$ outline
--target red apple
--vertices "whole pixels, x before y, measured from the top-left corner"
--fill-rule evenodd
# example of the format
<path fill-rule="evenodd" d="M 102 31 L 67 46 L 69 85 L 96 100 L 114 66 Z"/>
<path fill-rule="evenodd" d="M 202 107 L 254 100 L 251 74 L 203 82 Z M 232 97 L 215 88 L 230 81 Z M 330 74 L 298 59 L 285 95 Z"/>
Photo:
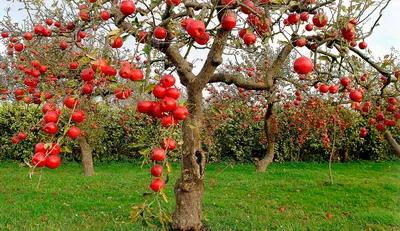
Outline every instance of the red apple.
<path fill-rule="evenodd" d="M 303 56 L 299 58 L 294 62 L 294 71 L 299 74 L 307 74 L 312 71 L 313 67 L 312 61 L 308 58 L 304 56 Z"/>
<path fill-rule="evenodd" d="M 236 14 L 231 11 L 227 11 L 222 17 L 221 22 L 223 30 L 224 29 L 229 31 L 233 29 L 236 25 Z"/>
<path fill-rule="evenodd" d="M 315 26 L 318 27 L 322 27 L 326 25 L 328 21 L 328 18 L 326 14 L 324 13 L 317 12 L 319 13 L 315 14 L 312 20 Z"/>
<path fill-rule="evenodd" d="M 205 32 L 205 26 L 203 22 L 198 20 L 193 20 L 187 25 L 186 30 L 191 37 L 195 38 L 199 36 Z"/>
<path fill-rule="evenodd" d="M 120 12 L 125 15 L 127 16 L 132 14 L 135 13 L 136 8 L 134 2 L 130 0 L 124 0 L 126 1 L 122 1 L 120 7 Z"/>
<path fill-rule="evenodd" d="M 161 176 L 163 171 L 163 167 L 159 165 L 154 165 L 151 169 L 151 174 L 155 177 L 159 177 Z"/>

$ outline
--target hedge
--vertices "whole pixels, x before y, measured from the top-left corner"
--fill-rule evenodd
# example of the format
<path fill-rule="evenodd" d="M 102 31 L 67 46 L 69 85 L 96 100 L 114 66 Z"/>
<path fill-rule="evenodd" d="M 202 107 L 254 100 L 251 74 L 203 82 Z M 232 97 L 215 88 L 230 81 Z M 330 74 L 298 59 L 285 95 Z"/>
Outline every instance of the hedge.
<path fill-rule="evenodd" d="M 161 127 L 158 121 L 142 115 L 138 116 L 133 105 L 121 109 L 104 104 L 98 104 L 95 110 L 88 114 L 86 121 L 78 126 L 85 132 L 87 139 L 93 150 L 94 162 L 127 161 L 149 161 L 149 154 L 152 148 L 160 146 L 161 139 L 160 134 L 165 134 L 164 128 Z M 263 120 L 255 121 L 251 119 L 253 115 L 239 114 L 234 117 L 218 120 L 218 126 L 211 128 L 207 122 L 202 136 L 203 140 L 203 148 L 208 154 L 208 162 L 254 162 L 254 158 L 261 158 L 266 150 L 266 145 L 263 130 Z M 48 136 L 42 132 L 40 124 L 43 114 L 40 107 L 35 105 L 28 106 L 20 103 L 8 104 L 2 103 L 0 107 L 0 131 L 2 135 L 0 139 L 0 160 L 8 160 L 29 161 L 33 155 L 35 144 L 39 142 L 48 142 Z M 366 119 L 354 113 L 354 125 L 346 129 L 344 134 L 337 138 L 335 148 L 335 161 L 343 160 L 344 152 L 348 153 L 348 160 L 386 160 L 395 158 L 391 148 L 388 144 L 376 130 L 370 128 L 368 137 L 362 139 L 359 135 L 359 128 L 366 125 Z M 283 109 L 278 108 L 276 117 L 280 118 L 275 148 L 275 161 L 281 162 L 286 161 L 325 161 L 329 159 L 330 148 L 326 149 L 321 141 L 320 134 L 310 135 L 300 147 L 295 141 L 295 136 L 290 127 L 285 124 L 285 118 L 282 114 Z M 62 150 L 61 156 L 64 161 L 80 161 L 80 152 L 78 142 L 67 137 L 61 142 Z M 28 132 L 28 138 L 17 144 L 11 143 L 11 138 L 21 131 Z M 64 126 L 68 116 L 68 111 L 61 119 L 57 137 L 62 136 Z M 180 161 L 180 151 L 176 150 L 169 154 L 170 161 Z M 180 126 L 171 135 L 182 145 Z M 218 117 L 213 110 L 207 110 L 205 117 L 214 120 Z M 392 133 L 397 140 L 400 136 L 397 129 L 393 129 Z M 242 126 L 245 121 L 248 127 Z"/>

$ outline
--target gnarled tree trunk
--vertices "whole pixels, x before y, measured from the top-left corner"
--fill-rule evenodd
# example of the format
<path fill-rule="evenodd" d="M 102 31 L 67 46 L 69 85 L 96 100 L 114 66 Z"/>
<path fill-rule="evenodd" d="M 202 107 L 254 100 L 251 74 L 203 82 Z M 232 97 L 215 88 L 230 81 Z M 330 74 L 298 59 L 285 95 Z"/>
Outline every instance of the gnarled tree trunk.
<path fill-rule="evenodd" d="M 90 146 L 87 141 L 86 137 L 80 136 L 77 138 L 80 146 L 82 157 L 81 161 L 82 161 L 83 174 L 86 176 L 92 176 L 94 173 L 93 161 L 92 154 L 92 150 Z"/>
<path fill-rule="evenodd" d="M 181 178 L 176 183 L 174 189 L 176 200 L 176 207 L 173 216 L 172 228 L 185 231 L 192 230 L 201 230 L 202 226 L 202 205 L 204 190 L 205 155 L 201 148 L 200 135 L 202 128 L 203 110 L 202 91 L 214 73 L 216 69 L 222 62 L 222 53 L 230 33 L 231 32 L 219 29 L 203 67 L 198 75 L 194 76 L 190 65 L 179 53 L 177 47 L 171 46 L 167 51 L 169 59 L 177 65 L 177 71 L 180 76 L 182 83 L 186 86 L 188 95 L 188 107 L 189 115 L 183 123 L 183 137 Z"/>
<path fill-rule="evenodd" d="M 393 137 L 389 131 L 386 131 L 384 134 L 385 138 L 391 146 L 393 149 L 397 157 L 400 158 L 400 146 L 397 142 Z"/>
<path fill-rule="evenodd" d="M 188 85 L 188 105 L 189 115 L 187 119 L 185 120 L 183 130 L 184 128 L 184 143 L 183 148 L 181 178 L 176 182 L 174 190 L 176 198 L 176 209 L 173 215 L 173 219 L 172 228 L 179 230 L 200 230 L 202 226 L 202 205 L 204 190 L 203 176 L 205 169 L 205 161 L 206 159 L 200 145 L 200 137 L 199 137 L 202 125 L 203 108 L 202 107 L 202 87 L 200 86 Z"/>
<path fill-rule="evenodd" d="M 179 54 L 179 47 L 172 45 L 161 50 L 167 54 L 169 61 L 175 65 L 182 84 L 187 87 L 188 99 L 188 105 L 189 115 L 184 122 L 183 127 L 183 134 L 184 143 L 182 149 L 182 163 L 181 178 L 176 182 L 174 190 L 176 198 L 176 207 L 173 216 L 172 228 L 179 230 L 201 230 L 202 226 L 202 205 L 204 190 L 205 155 L 201 149 L 200 136 L 202 125 L 203 110 L 202 91 L 205 87 L 207 83 L 222 82 L 229 84 L 233 83 L 240 87 L 249 88 L 256 90 L 269 90 L 273 85 L 273 78 L 283 63 L 287 58 L 294 47 L 290 44 L 286 45 L 282 50 L 264 78 L 264 82 L 255 82 L 245 80 L 241 74 L 223 73 L 214 73 L 223 60 L 222 56 L 224 48 L 229 37 L 230 32 L 221 28 L 218 30 L 207 58 L 199 74 L 196 77 L 192 72 L 192 66 Z"/>
<path fill-rule="evenodd" d="M 262 173 L 266 172 L 266 170 L 269 165 L 273 160 L 274 156 L 274 135 L 272 125 L 272 121 L 273 109 L 274 103 L 272 102 L 268 104 L 268 106 L 267 111 L 265 115 L 264 122 L 264 128 L 267 140 L 267 151 L 264 157 L 260 160 L 256 162 L 256 171 Z"/>

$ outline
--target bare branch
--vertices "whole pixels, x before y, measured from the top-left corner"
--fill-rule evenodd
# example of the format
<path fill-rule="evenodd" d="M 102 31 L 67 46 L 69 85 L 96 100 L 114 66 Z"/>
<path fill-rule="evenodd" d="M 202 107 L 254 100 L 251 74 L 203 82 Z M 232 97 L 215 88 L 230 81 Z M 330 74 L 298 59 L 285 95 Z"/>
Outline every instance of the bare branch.
<path fill-rule="evenodd" d="M 383 68 L 377 63 L 370 58 L 368 57 L 363 53 L 359 50 L 353 47 L 349 46 L 349 49 L 355 53 L 361 58 L 368 63 L 373 67 L 380 73 L 385 76 L 389 77 L 391 75 L 390 71 L 387 70 Z"/>
<path fill-rule="evenodd" d="M 383 16 L 383 12 L 390 2 L 392 0 L 387 0 L 387 1 L 384 7 L 380 10 L 379 15 L 379 16 L 375 21 L 369 32 L 360 39 L 364 39 L 370 36 L 375 28 L 377 25 L 378 27 L 378 23 L 382 16 Z M 371 15 L 373 12 L 375 11 L 371 12 Z M 370 16 L 366 17 L 367 18 Z"/>

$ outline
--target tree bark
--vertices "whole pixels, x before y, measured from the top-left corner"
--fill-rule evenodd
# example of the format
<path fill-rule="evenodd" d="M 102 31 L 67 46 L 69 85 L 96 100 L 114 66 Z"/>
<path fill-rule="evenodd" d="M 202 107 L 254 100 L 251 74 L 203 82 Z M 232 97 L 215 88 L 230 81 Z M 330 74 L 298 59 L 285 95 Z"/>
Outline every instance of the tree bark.
<path fill-rule="evenodd" d="M 92 176 L 94 173 L 93 161 L 92 154 L 92 150 L 90 146 L 87 141 L 86 137 L 79 136 L 77 139 L 80 146 L 82 156 L 81 159 L 82 163 L 83 173 L 85 176 Z"/>
<path fill-rule="evenodd" d="M 194 230 L 192 231 L 201 230 L 202 226 L 202 203 L 204 191 L 204 177 L 206 157 L 201 148 L 200 135 L 202 128 L 203 110 L 202 91 L 217 68 L 223 61 L 222 56 L 223 50 L 228 39 L 230 31 L 219 29 L 206 60 L 199 74 L 194 79 L 190 65 L 183 65 L 180 61 L 184 60 L 172 45 L 168 50 L 168 54 L 171 60 L 177 68 L 180 78 L 185 80 L 187 89 L 188 99 L 187 98 L 189 115 L 185 120 L 183 124 L 183 133 L 182 160 L 181 178 L 176 182 L 174 190 L 176 198 L 176 207 L 173 216 L 172 228 L 178 230 Z"/>
<path fill-rule="evenodd" d="M 188 105 L 189 115 L 184 122 L 183 127 L 184 133 L 183 137 L 184 143 L 182 149 L 182 163 L 181 178 L 176 182 L 174 190 L 176 198 L 176 208 L 173 217 L 172 228 L 179 230 L 200 230 L 202 226 L 202 203 L 204 191 L 204 184 L 203 179 L 205 168 L 205 155 L 201 149 L 200 138 L 200 133 L 202 125 L 203 108 L 202 107 L 202 86 L 195 84 L 189 84 L 188 89 Z"/>
<path fill-rule="evenodd" d="M 192 185 L 190 190 L 186 191 L 182 186 L 184 184 L 180 178 L 175 184 L 174 192 L 176 197 L 176 207 L 175 211 L 173 215 L 173 222 L 172 227 L 177 230 L 192 230 L 194 231 L 201 230 L 202 226 L 202 221 L 201 223 L 202 215 L 202 205 L 204 190 L 204 185 L 203 180 L 197 181 L 195 185 Z"/>
<path fill-rule="evenodd" d="M 272 126 L 272 121 L 273 109 L 274 103 L 272 102 L 268 104 L 268 106 L 267 111 L 264 120 L 264 128 L 267 140 L 267 150 L 266 154 L 261 160 L 256 162 L 256 172 L 263 173 L 265 173 L 267 168 L 272 161 L 273 161 L 274 155 L 274 145 L 275 143 L 274 138 L 274 134 Z"/>
<path fill-rule="evenodd" d="M 397 157 L 400 158 L 400 146 L 397 142 L 393 137 L 390 132 L 391 131 L 386 131 L 384 134 L 385 138 L 393 149 Z"/>

